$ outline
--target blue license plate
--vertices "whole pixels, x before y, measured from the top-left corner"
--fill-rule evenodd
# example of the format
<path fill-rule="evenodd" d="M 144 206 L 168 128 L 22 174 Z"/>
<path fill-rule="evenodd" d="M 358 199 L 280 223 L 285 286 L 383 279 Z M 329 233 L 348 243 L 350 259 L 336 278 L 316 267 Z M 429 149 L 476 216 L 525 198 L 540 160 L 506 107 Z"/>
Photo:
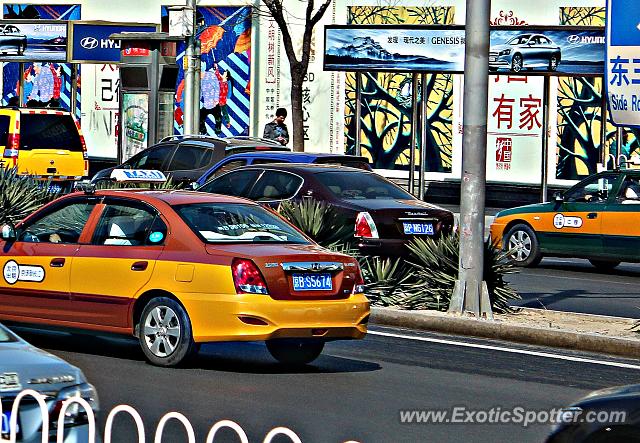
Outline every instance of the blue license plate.
<path fill-rule="evenodd" d="M 434 227 L 432 223 L 419 223 L 403 222 L 404 234 L 419 235 L 434 235 Z"/>
<path fill-rule="evenodd" d="M 293 287 L 294 291 L 329 291 L 333 289 L 332 284 L 332 278 L 330 273 L 318 273 L 316 274 L 293 274 Z"/>
<path fill-rule="evenodd" d="M 3 411 L 3 413 L 1 419 L 1 426 L 0 435 L 4 438 L 9 438 L 10 434 L 11 411 Z M 19 426 L 16 430 L 18 437 L 19 435 Z"/>

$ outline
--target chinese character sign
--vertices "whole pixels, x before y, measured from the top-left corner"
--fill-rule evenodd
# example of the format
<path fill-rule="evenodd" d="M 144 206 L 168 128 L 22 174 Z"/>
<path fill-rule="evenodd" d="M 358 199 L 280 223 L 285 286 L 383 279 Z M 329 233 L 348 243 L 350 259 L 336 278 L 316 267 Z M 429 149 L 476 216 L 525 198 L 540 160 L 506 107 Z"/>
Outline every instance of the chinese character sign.
<path fill-rule="evenodd" d="M 614 124 L 622 126 L 640 126 L 640 14 L 636 14 L 638 4 L 633 0 L 609 0 L 607 10 L 607 41 L 606 84 L 610 115 Z"/>

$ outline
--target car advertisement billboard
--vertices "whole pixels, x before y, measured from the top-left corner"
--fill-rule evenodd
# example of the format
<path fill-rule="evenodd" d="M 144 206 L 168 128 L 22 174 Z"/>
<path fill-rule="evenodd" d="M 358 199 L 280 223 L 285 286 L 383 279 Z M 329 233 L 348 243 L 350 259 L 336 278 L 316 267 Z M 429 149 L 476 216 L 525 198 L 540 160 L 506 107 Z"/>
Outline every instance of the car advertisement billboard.
<path fill-rule="evenodd" d="M 330 71 L 393 71 L 416 72 L 464 73 L 465 31 L 463 26 L 414 26 L 375 25 L 341 26 L 325 26 L 324 69 Z M 491 28 L 489 62 L 490 72 L 509 74 L 519 73 L 526 74 L 576 75 L 583 76 L 604 74 L 605 40 L 604 28 L 594 27 L 501 27 Z"/>
<path fill-rule="evenodd" d="M 110 35 L 117 33 L 128 32 L 157 32 L 157 26 L 152 24 L 139 24 L 87 22 L 71 22 L 70 29 L 70 45 L 69 49 L 70 61 L 74 63 L 88 62 L 95 63 L 116 63 L 120 62 L 120 42 L 109 39 Z"/>
<path fill-rule="evenodd" d="M 604 28 L 566 27 L 545 28 L 527 27 L 519 27 L 510 29 L 496 28 L 491 29 L 489 63 L 490 71 L 500 73 L 514 73 L 572 75 L 603 75 L 604 71 L 605 49 L 605 41 Z"/>
<path fill-rule="evenodd" d="M 373 25 L 345 26 L 333 25 L 325 27 L 325 41 L 324 70 L 333 71 L 411 71 L 460 73 L 464 72 L 464 55 L 465 33 L 463 26 L 418 26 Z"/>
<path fill-rule="evenodd" d="M 42 20 L 33 21 L 15 20 L 1 20 L 0 25 L 0 60 L 5 62 L 14 61 L 64 62 L 67 60 L 67 39 L 68 33 L 67 22 Z"/>

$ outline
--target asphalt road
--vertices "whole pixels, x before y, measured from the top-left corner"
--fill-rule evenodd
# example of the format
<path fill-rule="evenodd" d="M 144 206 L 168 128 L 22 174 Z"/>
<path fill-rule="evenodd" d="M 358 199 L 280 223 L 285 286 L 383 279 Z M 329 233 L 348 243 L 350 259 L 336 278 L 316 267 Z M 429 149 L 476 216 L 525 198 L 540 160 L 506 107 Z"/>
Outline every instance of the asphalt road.
<path fill-rule="evenodd" d="M 328 343 L 324 353 L 313 365 L 301 370 L 291 370 L 274 362 L 262 344 L 238 343 L 206 345 L 192 367 L 177 369 L 158 368 L 145 363 L 135 342 L 123 339 L 69 335 L 65 333 L 45 333 L 17 328 L 18 333 L 35 345 L 44 348 L 82 368 L 99 393 L 104 412 L 122 403 L 136 407 L 144 419 L 148 441 L 152 441 L 158 419 L 170 410 L 186 414 L 195 428 L 197 442 L 204 442 L 207 431 L 219 419 L 235 420 L 245 429 L 251 442 L 262 441 L 269 430 L 277 426 L 288 426 L 306 442 L 338 443 L 353 440 L 360 442 L 540 442 L 549 430 L 549 425 L 534 425 L 526 428 L 513 424 L 400 424 L 400 411 L 450 408 L 458 406 L 473 408 L 510 408 L 520 406 L 537 410 L 561 407 L 595 389 L 636 382 L 640 373 L 640 361 L 610 359 L 608 364 L 627 363 L 637 367 L 629 368 L 571 360 L 577 357 L 602 359 L 602 356 L 438 335 L 372 326 L 374 332 L 361 341 Z M 116 420 L 112 441 L 123 443 L 136 442 L 132 420 L 125 417 Z M 187 442 L 178 424 L 167 426 L 165 442 Z M 224 431 L 214 442 L 240 441 L 229 431 Z M 478 349 L 479 344 L 489 344 L 501 349 Z M 549 353 L 547 357 L 530 355 L 531 350 Z M 407 336 L 412 338 L 388 337 L 378 333 Z M 273 441 L 291 442 L 284 436 Z M 103 412 L 101 428 L 107 415 Z"/>
<path fill-rule="evenodd" d="M 623 263 L 614 270 L 606 272 L 596 270 L 587 260 L 544 258 L 538 267 L 522 269 L 520 273 L 507 278 L 519 292 L 524 301 L 513 303 L 520 306 L 623 317 L 640 318 L 640 264 Z"/>

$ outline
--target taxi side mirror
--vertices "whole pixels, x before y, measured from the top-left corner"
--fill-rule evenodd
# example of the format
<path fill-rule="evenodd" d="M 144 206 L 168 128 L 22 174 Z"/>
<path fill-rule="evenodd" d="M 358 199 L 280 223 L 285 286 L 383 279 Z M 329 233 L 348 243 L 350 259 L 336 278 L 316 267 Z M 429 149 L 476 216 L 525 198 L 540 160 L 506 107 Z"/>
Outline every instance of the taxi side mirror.
<path fill-rule="evenodd" d="M 556 191 L 553 195 L 554 201 L 559 203 L 564 202 L 564 196 L 562 192 L 558 191 Z"/>
<path fill-rule="evenodd" d="M 15 241 L 17 238 L 15 226 L 13 224 L 9 223 L 2 226 L 1 231 L 1 238 L 6 241 Z"/>

